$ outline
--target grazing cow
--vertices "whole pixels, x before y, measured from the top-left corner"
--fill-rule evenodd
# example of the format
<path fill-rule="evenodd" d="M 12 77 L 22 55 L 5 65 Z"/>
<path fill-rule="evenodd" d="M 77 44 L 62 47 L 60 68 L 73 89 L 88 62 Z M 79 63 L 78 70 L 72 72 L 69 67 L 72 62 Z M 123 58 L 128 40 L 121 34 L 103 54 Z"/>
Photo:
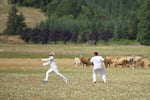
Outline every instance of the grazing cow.
<path fill-rule="evenodd" d="M 136 58 L 135 56 L 133 61 L 134 63 L 134 67 L 139 67 L 143 68 L 144 66 L 144 61 L 142 61 L 142 57 L 140 56 L 136 56 Z"/>
<path fill-rule="evenodd" d="M 92 58 L 88 57 L 84 57 L 80 58 L 80 60 L 83 65 L 83 68 L 85 64 L 87 66 L 91 65 L 90 60 Z"/>
<path fill-rule="evenodd" d="M 106 56 L 104 60 L 104 63 L 106 68 L 111 67 L 109 66 L 113 63 L 112 60 L 113 57 L 111 56 Z"/>
<path fill-rule="evenodd" d="M 130 56 L 125 58 L 127 59 L 127 63 L 131 64 L 132 66 L 134 59 L 134 57 Z"/>
<path fill-rule="evenodd" d="M 144 61 L 140 60 L 135 62 L 134 63 L 134 67 L 139 67 L 144 68 Z"/>
<path fill-rule="evenodd" d="M 134 62 L 134 57 L 130 56 L 126 57 L 126 64 L 129 68 L 131 64 L 132 66 Z"/>
<path fill-rule="evenodd" d="M 106 68 L 110 67 L 111 63 L 112 64 L 116 67 L 118 65 L 122 65 L 122 67 L 128 66 L 126 67 L 134 66 L 134 65 L 137 61 L 141 61 L 142 59 L 142 57 L 138 56 L 134 57 L 130 56 L 126 57 L 116 57 L 110 56 L 106 56 L 104 62 L 104 63 L 106 67 Z"/>
<path fill-rule="evenodd" d="M 137 56 L 135 57 L 134 58 L 134 62 L 141 61 L 142 59 L 142 57 L 141 56 Z"/>
<path fill-rule="evenodd" d="M 118 65 L 121 65 L 120 59 L 122 57 L 116 57 L 110 56 L 106 56 L 104 62 L 104 63 L 106 67 L 106 68 L 110 67 L 111 64 L 115 65 L 115 67 Z M 119 64 L 119 63 L 120 63 L 120 64 Z"/>
<path fill-rule="evenodd" d="M 127 61 L 125 57 L 119 57 L 121 58 L 117 58 L 113 60 L 113 63 L 115 67 L 118 65 L 122 65 L 122 67 L 126 66 L 126 63 Z"/>
<path fill-rule="evenodd" d="M 75 56 L 74 61 L 75 67 L 78 67 L 79 63 L 81 66 L 81 62 L 80 58 L 76 57 Z"/>

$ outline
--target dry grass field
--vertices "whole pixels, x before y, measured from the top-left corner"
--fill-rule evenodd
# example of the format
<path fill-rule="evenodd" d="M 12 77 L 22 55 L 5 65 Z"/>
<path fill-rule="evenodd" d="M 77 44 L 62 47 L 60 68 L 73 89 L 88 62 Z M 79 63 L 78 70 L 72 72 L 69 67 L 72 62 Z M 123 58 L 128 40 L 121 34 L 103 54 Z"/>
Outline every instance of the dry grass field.
<path fill-rule="evenodd" d="M 149 54 L 150 47 L 146 46 L 97 46 L 73 45 L 35 45 L 29 44 L 31 45 L 21 44 L 23 45 L 17 44 L 1 44 L 0 47 L 0 100 L 149 100 L 150 96 L 150 69 L 147 65 L 150 63 Z M 120 66 L 116 68 L 112 66 L 107 69 L 104 67 L 105 73 L 106 71 L 107 83 L 105 84 L 103 83 L 99 74 L 98 76 L 97 83 L 92 83 L 92 66 L 84 68 L 81 66 L 74 68 L 73 57 L 83 54 L 83 56 L 91 56 L 93 51 L 99 51 L 102 55 L 125 56 L 131 55 L 133 53 L 134 56 L 139 55 L 143 57 L 146 64 L 143 68 L 135 68 L 134 70 L 131 68 L 123 68 Z M 41 67 L 42 62 L 40 61 L 41 57 L 47 57 L 47 53 L 50 49 L 56 52 L 56 61 L 60 72 L 65 75 L 68 79 L 68 83 L 65 83 L 62 79 L 58 77 L 53 73 L 50 75 L 48 83 L 43 83 L 42 80 L 45 76 L 45 73 L 50 66 Z"/>
<path fill-rule="evenodd" d="M 130 68 L 120 68 L 122 67 L 115 68 L 113 67 L 105 70 L 107 77 L 107 83 L 105 84 L 102 82 L 101 77 L 102 76 L 98 75 L 97 83 L 92 83 L 92 67 L 84 68 L 80 66 L 76 69 L 73 64 L 73 59 L 56 59 L 56 61 L 59 67 L 60 72 L 66 76 L 69 80 L 66 84 L 62 79 L 58 77 L 53 73 L 50 75 L 48 83 L 43 83 L 42 80 L 45 76 L 45 73 L 49 66 L 45 67 L 43 67 L 42 68 L 40 59 L 27 59 L 12 58 L 14 59 L 6 58 L 1 58 L 0 61 L 0 100 L 149 100 L 150 96 L 150 89 L 149 85 L 150 79 L 150 69 L 146 67 L 147 68 L 141 69 L 142 68 L 137 68 L 133 70 Z"/>

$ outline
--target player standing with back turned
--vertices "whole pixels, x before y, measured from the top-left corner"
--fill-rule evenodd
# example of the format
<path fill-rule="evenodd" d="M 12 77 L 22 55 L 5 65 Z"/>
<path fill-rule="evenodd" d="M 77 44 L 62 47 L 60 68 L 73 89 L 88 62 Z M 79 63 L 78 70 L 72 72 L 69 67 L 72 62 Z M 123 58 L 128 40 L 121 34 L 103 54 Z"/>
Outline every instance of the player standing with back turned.
<path fill-rule="evenodd" d="M 93 83 L 96 83 L 96 76 L 98 72 L 101 73 L 102 77 L 104 83 L 106 83 L 106 76 L 104 70 L 102 66 L 102 62 L 104 62 L 104 58 L 101 56 L 99 56 L 98 52 L 94 52 L 94 56 L 90 59 L 90 62 L 94 64 L 93 71 Z"/>

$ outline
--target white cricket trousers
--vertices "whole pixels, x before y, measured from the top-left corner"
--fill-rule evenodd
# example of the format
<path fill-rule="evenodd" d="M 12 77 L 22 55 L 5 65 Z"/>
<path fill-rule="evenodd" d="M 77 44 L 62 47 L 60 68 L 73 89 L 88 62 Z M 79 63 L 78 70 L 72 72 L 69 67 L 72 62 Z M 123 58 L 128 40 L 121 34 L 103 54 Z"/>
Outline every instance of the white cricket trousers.
<path fill-rule="evenodd" d="M 106 80 L 106 76 L 104 71 L 103 68 L 98 68 L 100 69 L 93 69 L 93 82 L 96 82 L 96 76 L 99 71 L 100 75 L 101 73 L 102 79 L 104 82 L 105 84 Z"/>
<path fill-rule="evenodd" d="M 64 79 L 62 80 L 67 80 L 67 78 L 60 73 L 59 72 L 57 68 L 49 68 L 51 69 L 47 70 L 45 80 L 48 80 L 49 74 L 54 71 L 56 74 L 57 75 L 61 77 L 62 78 Z"/>

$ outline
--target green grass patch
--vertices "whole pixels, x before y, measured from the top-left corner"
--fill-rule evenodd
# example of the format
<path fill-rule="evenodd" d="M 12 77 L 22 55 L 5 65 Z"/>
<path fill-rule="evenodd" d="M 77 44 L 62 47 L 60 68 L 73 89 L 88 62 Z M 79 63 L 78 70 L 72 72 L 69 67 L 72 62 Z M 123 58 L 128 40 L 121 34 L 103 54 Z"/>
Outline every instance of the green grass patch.
<path fill-rule="evenodd" d="M 62 58 L 71 58 L 83 56 L 93 56 L 93 52 L 97 51 L 103 56 L 130 56 L 128 55 L 134 56 L 138 56 L 149 57 L 150 55 L 150 46 L 131 45 L 114 45 L 108 46 L 100 45 L 94 46 L 82 45 L 72 45 L 74 44 L 66 45 L 61 44 L 57 45 L 53 45 L 51 44 L 47 45 L 29 44 L 31 45 L 23 44 L 25 45 L 15 44 L 1 44 L 0 47 L 0 58 L 32 58 L 47 57 L 48 53 L 48 52 L 53 51 L 55 52 L 55 57 Z"/>
<path fill-rule="evenodd" d="M 49 57 L 45 54 L 46 55 L 40 54 L 36 54 L 32 53 L 34 54 L 28 53 L 18 53 L 6 52 L 2 52 L 4 53 L 0 53 L 0 58 L 46 58 Z M 73 58 L 79 55 L 75 55 L 71 54 L 70 55 L 66 54 L 61 54 L 54 56 L 57 58 Z"/>
<path fill-rule="evenodd" d="M 6 52 L 2 52 L 4 53 L 0 53 L 0 58 L 34 58 L 45 57 L 43 55 L 39 54 L 33 54 L 27 53 L 29 54 L 25 53 L 27 54 L 21 53 L 14 53 Z"/>

